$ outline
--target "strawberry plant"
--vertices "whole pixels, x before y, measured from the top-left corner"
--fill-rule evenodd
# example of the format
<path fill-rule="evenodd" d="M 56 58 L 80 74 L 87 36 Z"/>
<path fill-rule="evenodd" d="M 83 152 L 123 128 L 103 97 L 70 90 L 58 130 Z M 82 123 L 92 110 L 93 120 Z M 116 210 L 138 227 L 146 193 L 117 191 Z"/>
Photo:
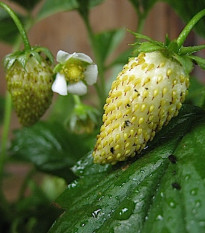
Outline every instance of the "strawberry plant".
<path fill-rule="evenodd" d="M 203 166 L 205 159 L 205 89 L 198 76 L 199 72 L 195 72 L 196 66 L 205 69 L 205 60 L 201 51 L 205 48 L 205 44 L 189 44 L 186 39 L 193 29 L 201 38 L 205 37 L 204 23 L 205 17 L 205 2 L 167 0 L 161 1 L 171 6 L 186 23 L 176 39 L 172 40 L 166 34 L 164 43 L 142 34 L 148 15 L 159 1 L 153 0 L 126 0 L 133 7 L 137 20 L 137 31 L 116 28 L 96 33 L 89 15 L 95 6 L 96 8 L 106 0 L 43 0 L 33 0 L 27 1 L 13 0 L 13 4 L 24 9 L 25 14 L 15 11 L 4 1 L 0 1 L 0 40 L 12 46 L 12 52 L 1 59 L 5 73 L 6 89 L 5 97 L 0 97 L 0 123 L 2 127 L 0 153 L 0 232 L 9 233 L 80 233 L 106 233 L 169 233 L 205 233 L 205 172 Z M 75 11 L 84 24 L 91 50 L 91 57 L 81 52 L 68 51 L 60 46 L 55 58 L 52 54 L 53 48 L 31 45 L 27 35 L 32 27 L 38 22 L 57 13 Z M 10 201 L 6 194 L 7 177 L 13 177 L 7 166 L 18 166 L 19 163 L 28 167 L 28 172 L 23 179 L 14 201 Z M 131 35 L 133 39 L 127 50 L 115 57 L 116 52 L 125 35 Z M 16 116 L 21 126 L 12 132 L 11 121 Z M 80 41 L 84 39 L 79 31 Z"/>

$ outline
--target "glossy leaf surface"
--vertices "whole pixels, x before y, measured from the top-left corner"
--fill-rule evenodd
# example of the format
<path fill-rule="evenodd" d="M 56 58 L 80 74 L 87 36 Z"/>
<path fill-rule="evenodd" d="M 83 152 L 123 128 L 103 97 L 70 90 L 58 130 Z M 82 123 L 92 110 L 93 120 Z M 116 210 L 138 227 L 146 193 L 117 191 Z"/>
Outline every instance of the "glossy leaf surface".
<path fill-rule="evenodd" d="M 14 160 L 29 162 L 35 165 L 39 170 L 63 177 L 69 181 L 71 181 L 74 176 L 70 169 L 76 162 L 80 157 L 88 152 L 90 146 L 85 139 L 85 136 L 82 136 L 68 133 L 60 123 L 54 122 L 49 123 L 42 122 L 28 128 L 24 128 L 15 132 L 15 137 L 10 148 L 10 152 Z"/>
<path fill-rule="evenodd" d="M 77 180 L 69 185 L 68 189 L 60 196 L 57 202 L 66 211 L 51 228 L 50 233 L 84 232 L 88 233 L 95 232 L 116 232 L 121 233 L 148 232 L 161 233 L 168 232 L 172 233 L 179 232 L 204 232 L 205 228 L 205 201 L 203 197 L 205 190 L 205 173 L 203 166 L 205 159 L 205 128 L 204 113 L 197 109 L 186 106 L 177 118 L 173 119 L 167 127 L 162 130 L 143 152 L 140 157 L 133 160 L 122 163 L 112 167 L 109 165 L 103 166 L 93 164 L 91 155 L 78 162 L 72 169 L 74 173 L 81 177 Z"/>

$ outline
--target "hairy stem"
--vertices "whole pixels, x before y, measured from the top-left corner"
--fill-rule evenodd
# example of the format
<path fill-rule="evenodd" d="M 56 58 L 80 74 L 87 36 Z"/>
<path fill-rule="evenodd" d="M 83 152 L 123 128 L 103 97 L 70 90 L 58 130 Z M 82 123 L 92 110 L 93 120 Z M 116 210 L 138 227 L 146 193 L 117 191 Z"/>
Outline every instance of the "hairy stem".
<path fill-rule="evenodd" d="M 28 50 L 30 50 L 31 47 L 26 33 L 24 28 L 22 24 L 15 13 L 9 6 L 2 2 L 0 2 L 0 8 L 1 6 L 4 10 L 8 11 L 7 12 L 13 20 L 17 27 L 19 31 L 23 41 L 25 49 Z"/>

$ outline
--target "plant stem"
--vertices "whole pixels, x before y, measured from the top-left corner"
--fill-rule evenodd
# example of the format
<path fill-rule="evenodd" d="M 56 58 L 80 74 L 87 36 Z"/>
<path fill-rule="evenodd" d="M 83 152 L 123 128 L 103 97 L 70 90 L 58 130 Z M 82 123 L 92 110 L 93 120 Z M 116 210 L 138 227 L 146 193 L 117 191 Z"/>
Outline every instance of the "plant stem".
<path fill-rule="evenodd" d="M 105 84 L 104 69 L 104 65 L 100 57 L 100 55 L 97 49 L 96 41 L 94 33 L 92 29 L 87 15 L 80 14 L 84 21 L 87 31 L 89 37 L 90 43 L 91 44 L 98 68 L 98 72 L 100 80 L 100 88 L 96 83 L 95 87 L 97 92 L 100 99 L 101 106 L 100 107 L 102 110 L 102 107 L 104 104 L 106 96 L 106 88 Z"/>
<path fill-rule="evenodd" d="M 9 6 L 2 2 L 0 2 L 0 8 L 1 6 L 4 10 L 8 11 L 7 12 L 13 20 L 15 23 L 19 31 L 23 41 L 25 49 L 28 50 L 32 49 L 31 48 L 27 35 L 24 28 L 22 24 L 15 13 Z"/>
<path fill-rule="evenodd" d="M 3 191 L 3 182 L 4 170 L 4 166 L 6 158 L 6 151 L 7 147 L 8 135 L 10 124 L 11 113 L 12 105 L 11 97 L 8 91 L 7 91 L 6 95 L 4 111 L 4 116 L 3 127 L 1 143 L 0 154 L 0 203 L 1 207 L 5 212 L 8 216 L 10 214 L 9 212 L 9 208 L 7 200 L 5 198 Z"/>
<path fill-rule="evenodd" d="M 76 105 L 80 105 L 81 103 L 80 97 L 77 95 L 73 95 L 73 98 Z"/>
<path fill-rule="evenodd" d="M 3 128 L 1 144 L 0 162 L 0 189 L 2 189 L 2 185 L 3 173 L 4 166 L 6 154 L 7 141 L 8 137 L 9 128 L 10 124 L 11 112 L 12 104 L 11 97 L 8 91 L 6 94 L 5 109 L 4 120 L 3 124 Z"/>
<path fill-rule="evenodd" d="M 136 32 L 141 33 L 142 33 L 144 26 L 145 21 L 145 17 L 144 16 L 140 14 L 138 17 L 138 23 Z"/>
<path fill-rule="evenodd" d="M 189 22 L 185 27 L 180 34 L 177 39 L 177 43 L 179 47 L 180 48 L 183 44 L 188 35 L 198 21 L 204 16 L 205 16 L 205 9 L 203 9 L 203 10 L 197 13 Z"/>
<path fill-rule="evenodd" d="M 19 200 L 23 199 L 26 189 L 32 176 L 35 174 L 36 170 L 35 168 L 32 168 L 27 174 L 21 187 L 19 193 L 18 200 L 21 201 Z"/>

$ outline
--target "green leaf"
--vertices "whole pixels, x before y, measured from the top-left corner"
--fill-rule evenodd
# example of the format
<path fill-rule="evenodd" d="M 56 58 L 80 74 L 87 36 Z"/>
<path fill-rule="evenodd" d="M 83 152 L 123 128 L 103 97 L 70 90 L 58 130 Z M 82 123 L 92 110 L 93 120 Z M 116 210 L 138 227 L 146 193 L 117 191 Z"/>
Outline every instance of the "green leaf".
<path fill-rule="evenodd" d="M 12 44 L 16 41 L 17 37 L 19 34 L 18 30 L 16 26 L 10 16 L 4 10 L 0 8 L 0 40 L 4 42 L 5 43 Z M 19 16 L 22 21 L 22 17 L 18 15 L 18 18 Z"/>
<path fill-rule="evenodd" d="M 79 5 L 77 0 L 60 0 L 62 1 L 56 0 L 45 0 L 44 3 L 37 16 L 38 18 L 38 20 L 40 20 L 54 14 L 65 11 L 70 11 L 78 9 Z"/>
<path fill-rule="evenodd" d="M 60 12 L 76 10 L 80 8 L 80 5 L 79 0 L 46 0 L 43 5 L 38 14 L 38 20 L 40 20 L 49 16 Z M 105 0 L 88 0 L 88 8 L 91 8 L 99 4 Z"/>
<path fill-rule="evenodd" d="M 15 2 L 20 5 L 24 8 L 30 11 L 31 10 L 42 0 L 11 0 L 9 1 Z"/>
<path fill-rule="evenodd" d="M 163 233 L 167 232 L 172 233 L 203 233 L 205 230 L 205 201 L 204 197 L 205 189 L 205 172 L 203 165 L 205 162 L 205 122 L 204 118 L 205 114 L 202 110 L 189 106 L 184 106 L 178 117 L 174 118 L 167 127 L 163 129 L 141 154 L 140 158 L 135 158 L 131 161 L 120 163 L 114 166 L 109 165 L 103 166 L 92 164 L 92 160 L 91 156 L 80 161 L 72 170 L 81 178 L 69 185 L 68 189 L 58 198 L 57 203 L 66 210 L 55 223 L 50 230 L 49 233 L 97 232 L 102 233 L 106 232 L 129 233 L 141 232 Z"/>
<path fill-rule="evenodd" d="M 116 48 L 122 40 L 125 32 L 124 29 L 116 29 L 114 30 L 106 31 L 95 35 L 96 46 L 102 63 L 104 63 L 108 57 Z"/>
<path fill-rule="evenodd" d="M 140 13 L 143 17 L 147 17 L 146 16 L 148 13 L 151 8 L 152 10 L 153 5 L 159 0 L 130 0 L 131 4 L 132 3 L 136 10 L 139 15 Z"/>
<path fill-rule="evenodd" d="M 88 152 L 91 148 L 87 145 L 87 141 L 83 135 L 78 135 L 70 134 L 64 129 L 60 123 L 54 122 L 49 123 L 41 122 L 29 128 L 25 128 L 18 130 L 14 132 L 15 136 L 10 149 L 11 154 L 13 159 L 18 161 L 31 162 L 41 171 L 53 174 L 64 178 L 70 182 L 74 177 L 73 173 L 71 172 L 70 167 L 74 165 L 78 159 Z"/>
<path fill-rule="evenodd" d="M 188 23 L 191 18 L 197 13 L 203 9 L 205 8 L 205 1 L 201 0 L 197 0 L 197 5 L 195 0 L 188 0 L 190 1 L 184 0 L 163 0 L 163 1 L 168 3 L 176 12 L 179 16 L 181 18 L 186 22 L 184 23 Z M 205 18 L 202 18 L 196 25 L 194 28 L 198 34 L 204 37 L 205 37 L 205 28 L 204 26 L 205 22 Z"/>
<path fill-rule="evenodd" d="M 89 0 L 89 7 L 91 8 L 96 6 L 100 4 L 104 1 L 106 0 Z"/>

